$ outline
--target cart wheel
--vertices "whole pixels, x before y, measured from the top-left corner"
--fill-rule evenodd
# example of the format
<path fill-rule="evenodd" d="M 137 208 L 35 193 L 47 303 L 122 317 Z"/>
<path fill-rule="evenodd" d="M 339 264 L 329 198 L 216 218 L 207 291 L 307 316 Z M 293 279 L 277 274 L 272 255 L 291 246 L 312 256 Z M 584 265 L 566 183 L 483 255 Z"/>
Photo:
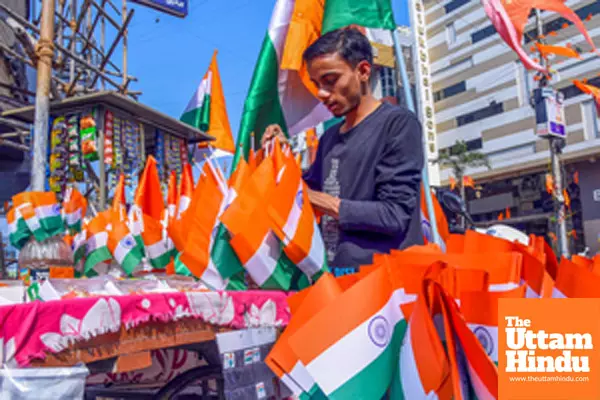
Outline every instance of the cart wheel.
<path fill-rule="evenodd" d="M 194 368 L 176 377 L 166 384 L 154 397 L 155 400 L 170 400 L 190 385 L 201 380 L 202 383 L 203 391 L 202 399 L 224 399 L 224 392 L 222 372 L 220 366 L 214 366 L 208 365 Z M 208 395 L 208 381 L 213 379 L 217 381 L 217 396 L 212 396 Z"/>

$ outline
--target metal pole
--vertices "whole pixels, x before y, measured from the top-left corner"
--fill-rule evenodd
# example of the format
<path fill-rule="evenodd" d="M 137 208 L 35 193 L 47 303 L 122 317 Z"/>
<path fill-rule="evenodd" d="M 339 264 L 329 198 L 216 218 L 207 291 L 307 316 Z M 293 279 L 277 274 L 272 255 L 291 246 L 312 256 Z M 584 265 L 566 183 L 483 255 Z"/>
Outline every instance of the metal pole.
<path fill-rule="evenodd" d="M 566 258 L 570 258 L 566 225 L 566 214 L 562 183 L 562 174 L 559 155 L 561 151 L 558 139 L 550 136 L 548 138 L 551 158 L 552 172 L 554 184 L 555 211 L 557 223 L 558 232 L 557 236 L 560 255 Z M 536 21 L 538 37 L 537 42 L 542 43 L 540 38 L 544 35 L 543 22 L 539 9 L 535 9 Z M 549 67 L 549 63 L 540 52 L 540 62 L 545 67 Z M 540 80 L 539 88 L 549 85 L 549 83 L 544 77 Z"/>
<path fill-rule="evenodd" d="M 43 0 L 42 7 L 40 38 L 37 45 L 37 53 L 38 57 L 37 66 L 37 82 L 35 107 L 33 157 L 32 165 L 31 186 L 33 191 L 45 191 L 46 164 L 48 141 L 49 109 L 49 95 L 51 82 L 53 54 L 54 18 L 55 0 Z"/>
<path fill-rule="evenodd" d="M 128 35 L 127 20 L 127 0 L 122 0 L 122 22 L 124 27 L 123 38 L 123 52 L 122 69 L 123 79 L 122 83 L 124 88 L 128 80 L 127 79 L 128 70 L 127 65 L 127 50 L 128 44 L 127 46 L 128 41 L 127 39 Z"/>
<path fill-rule="evenodd" d="M 434 243 L 444 248 L 444 245 L 439 234 L 431 194 L 431 190 L 429 180 L 427 150 L 425 136 L 423 133 L 423 140 L 424 164 L 422 172 L 422 179 L 429 220 L 433 236 Z M 404 58 L 402 52 L 397 28 L 392 31 L 397 64 L 401 78 L 405 96 L 407 107 L 411 112 L 416 112 L 412 96 Z M 419 203 L 417 206 L 420 207 Z"/>
<path fill-rule="evenodd" d="M 71 24 L 71 38 L 69 44 L 69 49 L 73 55 L 75 52 L 76 41 L 75 36 L 78 29 L 79 23 L 75 22 L 75 27 Z M 75 60 L 71 57 L 70 63 L 69 78 L 70 83 L 71 87 L 75 87 L 76 83 L 74 82 L 75 76 Z M 74 22 L 76 17 L 77 11 L 77 4 L 76 0 L 71 0 L 71 17 Z"/>
<path fill-rule="evenodd" d="M 0 279 L 6 279 L 6 272 L 7 266 L 5 260 L 5 251 L 2 231 L 0 231 Z"/>
<path fill-rule="evenodd" d="M 102 16 L 101 20 L 101 24 L 100 43 L 101 54 L 104 55 L 105 47 L 106 22 L 106 20 L 104 16 Z M 106 87 L 105 81 L 103 78 L 101 81 L 101 89 L 105 91 Z M 102 7 L 104 7 L 104 3 L 103 1 Z M 101 13 L 98 13 L 98 15 L 102 15 Z"/>

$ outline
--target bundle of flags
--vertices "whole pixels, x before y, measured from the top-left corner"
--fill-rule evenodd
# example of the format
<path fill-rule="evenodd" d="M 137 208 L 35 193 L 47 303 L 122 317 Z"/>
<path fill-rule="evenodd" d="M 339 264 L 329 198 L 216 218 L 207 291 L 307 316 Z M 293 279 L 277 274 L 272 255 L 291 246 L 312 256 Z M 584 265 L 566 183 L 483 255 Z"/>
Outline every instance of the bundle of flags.
<path fill-rule="evenodd" d="M 336 278 L 326 272 L 314 285 L 291 296 L 288 300 L 292 318 L 267 358 L 267 364 L 296 397 L 302 398 L 359 399 L 402 398 L 462 398 L 498 399 L 498 301 L 506 298 L 600 297 L 600 255 L 593 258 L 575 257 L 570 261 L 563 259 L 559 264 L 553 252 L 543 238 L 530 236 L 528 246 L 470 231 L 463 235 L 449 235 L 445 253 L 432 244 L 376 256 L 372 265 L 361 267 L 357 273 Z"/>
<path fill-rule="evenodd" d="M 51 192 L 23 192 L 16 195 L 12 198 L 12 207 L 7 214 L 7 219 L 9 231 L 9 240 L 12 246 L 20 250 L 32 237 L 39 242 L 43 242 L 53 236 L 64 233 L 65 226 L 61 212 L 61 206 L 58 202 L 55 194 Z M 73 222 L 73 227 L 77 226 L 76 220 L 72 218 L 67 222 Z"/>

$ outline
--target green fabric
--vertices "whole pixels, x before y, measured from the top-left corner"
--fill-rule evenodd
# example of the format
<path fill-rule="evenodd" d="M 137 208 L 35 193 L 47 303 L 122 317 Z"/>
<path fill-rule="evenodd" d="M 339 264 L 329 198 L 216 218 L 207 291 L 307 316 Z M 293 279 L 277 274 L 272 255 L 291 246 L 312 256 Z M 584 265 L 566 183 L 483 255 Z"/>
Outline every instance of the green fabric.
<path fill-rule="evenodd" d="M 279 68 L 277 55 L 268 33 L 263 42 L 251 83 L 245 102 L 238 134 L 236 150 L 233 160 L 231 171 L 235 170 L 241 156 L 247 157 L 251 147 L 251 132 L 255 134 L 254 148 L 258 148 L 263 133 L 269 124 L 279 124 L 286 133 L 287 127 L 279 98 L 278 83 Z"/>
<path fill-rule="evenodd" d="M 204 132 L 208 131 L 210 124 L 210 95 L 206 93 L 201 107 L 189 111 L 182 115 L 180 119 L 181 121 L 198 129 Z"/>
<path fill-rule="evenodd" d="M 396 30 L 397 26 L 394 20 L 391 3 L 391 0 L 373 0 L 369 1 L 361 0 L 327 0 L 325 4 L 322 29 L 322 34 L 354 24 L 369 28 L 378 28 L 390 30 Z"/>

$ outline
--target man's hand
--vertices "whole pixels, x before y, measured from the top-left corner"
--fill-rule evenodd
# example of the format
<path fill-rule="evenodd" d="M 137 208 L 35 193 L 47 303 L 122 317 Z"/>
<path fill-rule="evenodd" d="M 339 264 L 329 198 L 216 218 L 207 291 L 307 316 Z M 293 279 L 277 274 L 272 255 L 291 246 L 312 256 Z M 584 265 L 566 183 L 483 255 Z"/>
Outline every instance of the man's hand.
<path fill-rule="evenodd" d="M 334 218 L 339 220 L 339 213 L 341 201 L 340 199 L 332 196 L 323 192 L 318 192 L 307 188 L 308 197 L 310 202 L 315 210 L 316 211 Z"/>
<path fill-rule="evenodd" d="M 265 148 L 267 144 L 268 144 L 277 137 L 281 144 L 289 144 L 287 139 L 284 134 L 282 128 L 277 124 L 272 124 L 267 127 L 261 139 L 261 148 Z"/>

